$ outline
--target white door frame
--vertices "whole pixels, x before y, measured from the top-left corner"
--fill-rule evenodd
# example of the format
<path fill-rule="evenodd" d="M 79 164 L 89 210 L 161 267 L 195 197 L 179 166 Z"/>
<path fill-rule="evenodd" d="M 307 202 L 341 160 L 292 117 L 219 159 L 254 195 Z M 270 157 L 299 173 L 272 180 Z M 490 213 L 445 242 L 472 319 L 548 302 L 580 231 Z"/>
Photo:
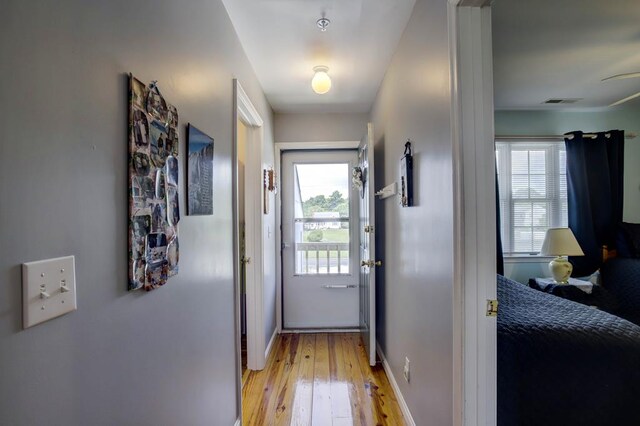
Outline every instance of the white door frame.
<path fill-rule="evenodd" d="M 282 287 L 283 283 L 282 274 L 282 205 L 281 194 L 282 190 L 281 179 L 281 156 L 283 151 L 296 150 L 320 150 L 343 149 L 357 149 L 360 141 L 327 141 L 323 142 L 287 142 L 275 143 L 275 170 L 277 178 L 277 187 L 281 189 L 275 196 L 276 231 L 276 323 L 277 334 L 282 332 Z"/>
<path fill-rule="evenodd" d="M 318 330 L 358 329 L 359 318 L 358 311 L 359 296 L 358 291 L 359 277 L 354 271 L 360 271 L 358 251 L 359 243 L 359 220 L 358 189 L 351 186 L 351 171 L 358 163 L 357 150 L 353 149 L 341 150 L 310 150 L 284 151 L 281 156 L 282 188 L 280 192 L 283 201 L 281 210 L 282 218 L 281 238 L 283 238 L 282 260 L 283 276 L 282 288 L 283 298 L 283 318 L 287 323 L 284 332 L 313 329 Z M 343 177 L 346 185 L 349 209 L 348 228 L 349 241 L 348 274 L 334 272 L 325 274 L 319 272 L 300 275 L 295 272 L 298 263 L 295 259 L 296 249 L 295 213 L 293 184 L 296 180 L 304 193 L 304 181 L 299 181 L 296 177 L 296 165 L 300 164 L 321 166 L 328 163 L 344 163 Z M 341 290 L 321 288 L 327 284 L 350 286 L 353 288 Z M 320 268 L 319 262 L 315 267 Z"/>
<path fill-rule="evenodd" d="M 248 202 L 245 206 L 245 217 L 246 221 L 245 236 L 246 256 L 252 259 L 246 266 L 247 275 L 246 286 L 247 361 L 247 368 L 254 370 L 264 369 L 265 362 L 264 309 L 263 286 L 264 255 L 263 240 L 264 216 L 262 212 L 262 169 L 263 141 L 264 137 L 263 120 L 239 82 L 234 78 L 233 83 L 234 110 L 233 115 L 233 171 L 232 175 L 233 187 L 233 211 L 234 283 L 236 318 L 237 381 L 240 396 L 241 394 L 241 357 L 240 305 L 241 301 L 240 282 L 239 226 L 238 183 L 238 131 L 237 126 L 238 120 L 247 126 L 247 140 L 245 176 L 245 198 Z"/>
<path fill-rule="evenodd" d="M 449 0 L 449 36 L 451 71 L 453 158 L 454 164 L 455 256 L 454 301 L 454 424 L 467 426 L 496 425 L 497 399 L 497 375 L 496 318 L 486 316 L 486 301 L 496 299 L 496 249 L 495 164 L 493 84 L 490 0 Z"/>

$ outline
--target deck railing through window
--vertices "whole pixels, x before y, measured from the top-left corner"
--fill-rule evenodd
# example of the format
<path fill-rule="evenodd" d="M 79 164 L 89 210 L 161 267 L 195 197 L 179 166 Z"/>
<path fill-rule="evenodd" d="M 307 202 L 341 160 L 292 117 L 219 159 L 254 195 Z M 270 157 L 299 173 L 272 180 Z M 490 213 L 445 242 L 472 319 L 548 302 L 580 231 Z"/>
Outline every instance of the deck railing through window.
<path fill-rule="evenodd" d="M 349 243 L 312 242 L 295 243 L 295 251 L 297 258 L 296 266 L 297 266 L 296 274 L 301 275 L 324 274 L 348 274 L 350 265 L 349 250 Z"/>
<path fill-rule="evenodd" d="M 295 275 L 344 274 L 350 274 L 350 240 L 349 217 L 333 217 L 329 218 L 295 218 Z"/>
<path fill-rule="evenodd" d="M 349 243 L 296 243 L 296 254 L 297 258 L 296 267 L 296 274 L 301 275 L 336 274 L 349 274 Z"/>

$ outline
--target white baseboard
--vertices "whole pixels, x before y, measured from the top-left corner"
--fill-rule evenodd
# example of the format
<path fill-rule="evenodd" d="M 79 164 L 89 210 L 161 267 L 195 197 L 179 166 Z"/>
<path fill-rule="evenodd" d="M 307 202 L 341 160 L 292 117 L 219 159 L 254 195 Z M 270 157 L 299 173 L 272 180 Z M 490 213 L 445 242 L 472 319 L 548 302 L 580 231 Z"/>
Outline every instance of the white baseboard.
<path fill-rule="evenodd" d="M 241 420 L 239 417 L 234 424 L 234 426 L 240 426 L 241 424 Z"/>
<path fill-rule="evenodd" d="M 265 352 L 265 362 L 268 358 L 274 342 L 278 333 L 276 328 L 273 333 L 267 346 Z"/>
<path fill-rule="evenodd" d="M 379 344 L 377 344 L 377 351 L 378 355 L 382 361 L 382 365 L 394 392 L 402 413 L 406 422 L 407 426 L 417 426 L 411 414 L 404 398 L 399 388 L 398 384 Z"/>
<path fill-rule="evenodd" d="M 283 334 L 303 334 L 308 333 L 312 334 L 321 333 L 354 333 L 362 331 L 357 328 L 319 328 L 315 329 L 311 328 L 305 328 L 299 329 L 291 328 L 289 329 L 284 329 L 280 332 Z"/>

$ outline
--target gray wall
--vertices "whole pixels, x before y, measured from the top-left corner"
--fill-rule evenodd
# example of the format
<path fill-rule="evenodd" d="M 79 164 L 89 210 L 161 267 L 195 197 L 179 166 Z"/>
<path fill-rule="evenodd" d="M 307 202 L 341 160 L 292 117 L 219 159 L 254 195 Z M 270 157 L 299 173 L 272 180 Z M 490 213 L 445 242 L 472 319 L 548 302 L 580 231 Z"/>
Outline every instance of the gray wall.
<path fill-rule="evenodd" d="M 263 280 L 264 325 L 265 343 L 266 347 L 269 343 L 271 338 L 276 329 L 276 253 L 275 222 L 275 194 L 271 191 L 268 195 L 269 199 L 269 213 L 264 216 L 263 228 L 263 255 L 264 259 Z M 274 167 L 275 163 L 274 156 L 275 156 L 273 132 L 271 124 L 265 122 L 265 138 L 263 148 L 263 164 L 267 167 Z"/>
<path fill-rule="evenodd" d="M 355 113 L 349 114 L 335 114 L 331 113 L 319 114 L 308 113 L 300 114 L 290 114 L 276 113 L 274 121 L 275 142 L 313 142 L 336 141 L 359 141 L 366 133 L 368 118 L 368 114 L 359 114 Z"/>
<path fill-rule="evenodd" d="M 495 130 L 497 135 L 538 135 L 561 134 L 574 130 L 593 131 L 604 131 L 614 129 L 636 132 L 640 131 L 640 108 L 631 106 L 620 107 L 591 112 L 565 111 L 511 111 L 501 110 L 495 112 Z M 625 147 L 625 159 L 624 220 L 629 222 L 640 223 L 640 160 L 640 137 L 632 140 L 627 140 Z M 548 261 L 534 262 L 530 260 L 519 262 L 507 259 L 505 266 L 505 275 L 514 280 L 526 283 L 529 278 L 550 275 L 548 271 Z"/>
<path fill-rule="evenodd" d="M 272 143 L 272 114 L 220 0 L 194 0 L 187 2 L 114 0 L 110 1 L 62 0 L 56 2 L 9 0 L 3 2 L 0 30 L 0 124 L 4 130 L 0 148 L 0 236 L 0 425 L 232 425 L 236 414 L 231 188 L 232 78 L 238 77 L 265 120 L 268 144 Z M 181 194 L 180 273 L 163 288 L 147 293 L 127 293 L 127 106 L 125 73 L 130 71 L 144 82 L 157 78 L 164 96 L 179 109 L 181 132 L 181 169 L 185 160 L 184 125 L 190 121 L 215 138 L 215 214 L 209 217 L 184 217 L 184 190 Z M 76 256 L 78 311 L 27 330 L 21 330 L 21 262 L 72 254 Z"/>
<path fill-rule="evenodd" d="M 438 0 L 419 0 L 387 72 L 371 113 L 375 128 L 376 188 L 399 180 L 399 164 L 407 138 L 412 139 L 414 152 L 415 207 L 401 208 L 396 197 L 377 202 L 376 234 L 384 266 L 379 270 L 377 287 L 378 339 L 415 421 L 418 425 L 450 426 L 453 421 L 452 335 L 453 283 L 453 182 L 450 107 L 451 106 L 446 1 Z M 402 373 L 405 355 L 411 360 L 411 383 L 404 382 Z"/>

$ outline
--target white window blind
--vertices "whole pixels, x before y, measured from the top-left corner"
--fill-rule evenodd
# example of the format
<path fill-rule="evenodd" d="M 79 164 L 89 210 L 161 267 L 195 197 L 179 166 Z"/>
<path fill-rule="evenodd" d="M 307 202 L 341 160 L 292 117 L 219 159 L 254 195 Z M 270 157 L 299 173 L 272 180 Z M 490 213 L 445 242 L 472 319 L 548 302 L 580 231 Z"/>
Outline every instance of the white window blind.
<path fill-rule="evenodd" d="M 500 199 L 501 231 L 504 255 L 537 254 L 541 248 L 546 230 L 551 227 L 568 227 L 566 169 L 566 154 L 564 142 L 528 142 L 524 141 L 510 142 L 496 142 L 496 154 Z"/>

